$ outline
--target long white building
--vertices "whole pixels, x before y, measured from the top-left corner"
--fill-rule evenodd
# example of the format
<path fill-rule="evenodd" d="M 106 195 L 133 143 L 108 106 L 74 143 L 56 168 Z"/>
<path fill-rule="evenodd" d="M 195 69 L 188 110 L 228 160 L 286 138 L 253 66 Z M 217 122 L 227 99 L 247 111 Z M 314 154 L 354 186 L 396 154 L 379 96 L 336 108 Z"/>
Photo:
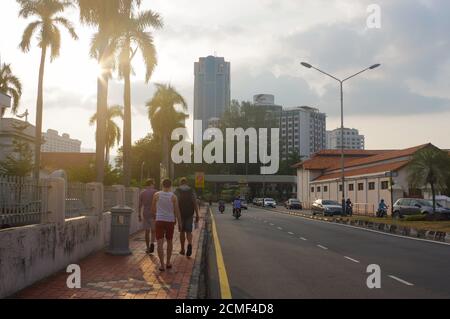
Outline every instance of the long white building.
<path fill-rule="evenodd" d="M 42 152 L 69 153 L 81 153 L 81 146 L 82 142 L 78 140 L 71 138 L 69 134 L 65 134 L 59 135 L 58 131 L 49 129 L 46 133 L 43 133 L 43 144 L 41 150 Z"/>

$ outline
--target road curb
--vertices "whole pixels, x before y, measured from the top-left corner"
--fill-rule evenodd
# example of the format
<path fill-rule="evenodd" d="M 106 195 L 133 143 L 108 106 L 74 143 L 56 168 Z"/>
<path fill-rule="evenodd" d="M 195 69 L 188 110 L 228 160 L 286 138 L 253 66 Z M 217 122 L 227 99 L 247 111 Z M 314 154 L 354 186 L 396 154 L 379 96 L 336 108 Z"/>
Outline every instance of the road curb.
<path fill-rule="evenodd" d="M 277 213 L 286 215 L 295 216 L 332 223 L 348 225 L 364 229 L 368 229 L 398 235 L 400 236 L 427 240 L 439 242 L 450 243 L 450 232 L 430 231 L 401 226 L 382 223 L 377 223 L 360 220 L 351 220 L 345 217 L 341 217 L 334 219 L 309 215 L 302 213 L 285 212 L 274 209 L 269 209 L 262 207 L 258 207 L 258 208 Z"/>
<path fill-rule="evenodd" d="M 199 238 L 198 245 L 198 249 L 196 255 L 190 282 L 187 299 L 206 299 L 206 271 L 207 243 L 208 237 L 206 234 L 208 228 L 209 222 L 209 207 L 206 211 L 204 218 L 204 222 Z"/>

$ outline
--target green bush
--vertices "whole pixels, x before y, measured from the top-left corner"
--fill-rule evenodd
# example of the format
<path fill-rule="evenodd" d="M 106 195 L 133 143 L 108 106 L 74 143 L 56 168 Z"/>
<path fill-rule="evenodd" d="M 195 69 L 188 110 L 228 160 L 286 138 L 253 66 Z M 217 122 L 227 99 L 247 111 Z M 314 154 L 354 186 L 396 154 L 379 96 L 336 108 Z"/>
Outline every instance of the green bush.
<path fill-rule="evenodd" d="M 404 217 L 404 221 L 425 221 L 427 217 L 426 215 L 412 215 L 410 216 L 406 216 Z"/>

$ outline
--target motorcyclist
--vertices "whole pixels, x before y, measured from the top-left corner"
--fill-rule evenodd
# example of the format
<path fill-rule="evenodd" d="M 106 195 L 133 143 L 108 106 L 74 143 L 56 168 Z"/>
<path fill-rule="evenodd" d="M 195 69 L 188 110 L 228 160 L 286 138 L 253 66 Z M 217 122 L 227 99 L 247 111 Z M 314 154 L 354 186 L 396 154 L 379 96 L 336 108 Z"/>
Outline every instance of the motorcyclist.
<path fill-rule="evenodd" d="M 222 212 L 225 210 L 225 201 L 221 200 L 220 199 L 218 203 L 219 209 L 219 211 Z"/>
<path fill-rule="evenodd" d="M 353 212 L 353 203 L 352 203 L 350 198 L 348 198 L 346 202 L 346 215 L 352 216 Z"/>
<path fill-rule="evenodd" d="M 233 202 L 233 216 L 235 216 L 237 212 L 237 210 L 241 211 L 242 206 L 241 205 L 241 199 L 238 197 L 236 197 Z"/>
<path fill-rule="evenodd" d="M 381 199 L 381 200 L 378 207 L 378 216 L 380 217 L 384 217 L 387 213 L 388 206 L 386 204 L 384 200 L 385 199 Z"/>

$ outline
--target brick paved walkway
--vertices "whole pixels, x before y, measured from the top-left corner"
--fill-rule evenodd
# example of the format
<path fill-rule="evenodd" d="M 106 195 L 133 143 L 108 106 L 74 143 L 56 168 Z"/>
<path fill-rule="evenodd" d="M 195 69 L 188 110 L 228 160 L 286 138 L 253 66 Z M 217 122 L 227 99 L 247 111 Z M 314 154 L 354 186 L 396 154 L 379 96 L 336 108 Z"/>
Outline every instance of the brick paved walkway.
<path fill-rule="evenodd" d="M 133 255 L 125 257 L 110 256 L 103 251 L 94 254 L 80 261 L 82 289 L 67 289 L 66 282 L 69 274 L 62 272 L 56 274 L 18 293 L 14 298 L 25 299 L 187 299 L 191 278 L 199 243 L 200 233 L 204 226 L 204 218 L 201 218 L 199 229 L 195 231 L 193 257 L 189 259 L 184 256 L 179 255 L 180 247 L 178 231 L 174 237 L 173 269 L 162 273 L 158 270 L 159 266 L 157 254 L 150 256 L 145 253 L 145 233 L 141 232 L 131 237 L 130 244 Z M 204 211 L 200 214 L 204 217 Z"/>

